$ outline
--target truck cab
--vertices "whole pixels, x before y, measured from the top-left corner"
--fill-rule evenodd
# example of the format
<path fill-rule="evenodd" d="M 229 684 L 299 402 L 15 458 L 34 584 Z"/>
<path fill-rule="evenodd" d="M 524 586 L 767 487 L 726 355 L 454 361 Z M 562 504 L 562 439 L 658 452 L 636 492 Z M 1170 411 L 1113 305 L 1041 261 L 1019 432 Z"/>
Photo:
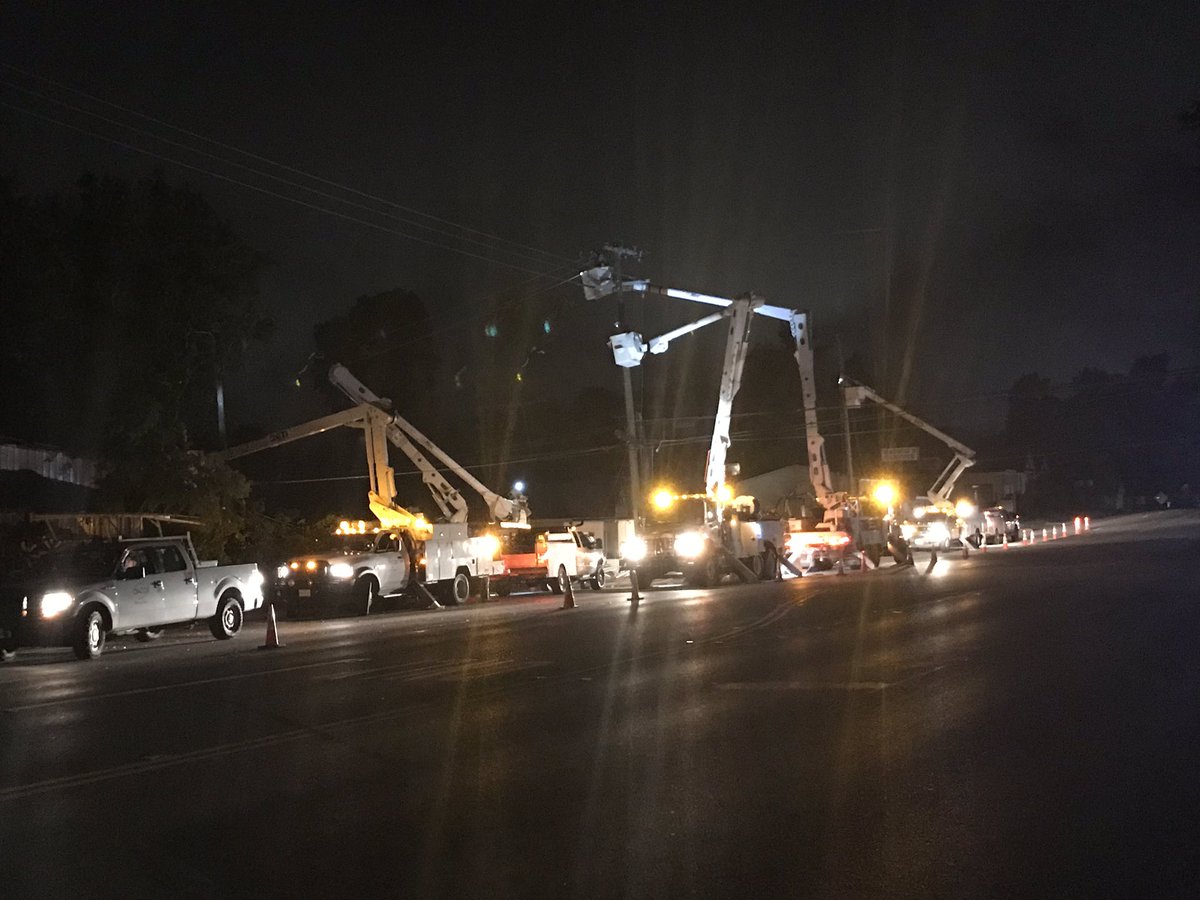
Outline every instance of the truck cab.
<path fill-rule="evenodd" d="M 595 590 L 601 590 L 606 584 L 605 559 L 602 540 L 572 525 L 561 529 L 551 529 L 539 535 L 536 544 L 538 563 L 544 573 L 545 582 L 551 591 L 558 593 L 564 591 L 568 582 L 581 584 L 585 582 Z"/>

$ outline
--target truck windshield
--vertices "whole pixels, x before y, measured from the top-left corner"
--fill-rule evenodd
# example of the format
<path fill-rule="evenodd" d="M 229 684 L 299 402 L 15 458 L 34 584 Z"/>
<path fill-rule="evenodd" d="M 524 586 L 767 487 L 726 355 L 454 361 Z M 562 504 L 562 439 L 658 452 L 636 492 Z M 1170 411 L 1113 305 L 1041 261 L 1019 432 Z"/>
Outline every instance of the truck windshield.
<path fill-rule="evenodd" d="M 374 533 L 358 534 L 335 535 L 330 547 L 340 553 L 362 553 L 372 551 L 381 535 Z"/>
<path fill-rule="evenodd" d="M 668 509 L 664 510 L 654 509 L 648 510 L 648 518 L 656 527 L 677 526 L 695 527 L 705 524 L 705 501 L 698 499 L 687 499 L 677 501 Z"/>

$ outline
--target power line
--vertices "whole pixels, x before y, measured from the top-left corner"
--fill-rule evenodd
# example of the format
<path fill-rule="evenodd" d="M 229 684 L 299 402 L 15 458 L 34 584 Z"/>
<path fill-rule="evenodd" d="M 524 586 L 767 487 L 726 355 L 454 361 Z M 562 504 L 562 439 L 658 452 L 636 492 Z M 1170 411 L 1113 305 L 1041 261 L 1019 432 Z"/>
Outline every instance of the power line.
<path fill-rule="evenodd" d="M 341 204 L 383 217 L 392 221 L 429 231 L 453 239 L 476 245 L 484 249 L 511 253 L 534 264 L 543 265 L 547 261 L 519 251 L 507 251 L 492 244 L 472 238 L 462 237 L 454 232 L 388 213 L 368 205 L 338 196 L 224 157 L 119 121 L 110 117 L 82 108 L 50 96 L 0 79 L 0 84 L 29 95 L 43 99 L 68 109 L 176 148 L 203 156 L 216 161 Z"/>
<path fill-rule="evenodd" d="M 453 227 L 461 231 L 485 237 L 523 249 L 564 261 L 570 261 L 567 257 L 461 224 L 448 219 L 424 212 L 283 163 L 171 123 L 26 70 L 0 60 L 0 65 L 22 75 L 169 129 L 280 169 L 376 202 Z"/>
<path fill-rule="evenodd" d="M 260 193 L 390 234 L 486 262 L 541 277 L 551 277 L 547 273 L 482 255 L 460 248 L 438 242 L 308 202 L 299 198 L 290 196 L 150 150 L 35 111 L 0 100 L 0 105 L 34 117 L 122 147 L 126 149 Z"/>

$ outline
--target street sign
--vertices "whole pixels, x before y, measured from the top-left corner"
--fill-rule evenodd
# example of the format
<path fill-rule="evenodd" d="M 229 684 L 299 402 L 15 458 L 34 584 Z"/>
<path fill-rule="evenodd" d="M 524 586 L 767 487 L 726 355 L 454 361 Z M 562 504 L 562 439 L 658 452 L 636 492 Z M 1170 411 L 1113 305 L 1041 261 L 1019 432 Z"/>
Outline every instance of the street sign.
<path fill-rule="evenodd" d="M 915 446 L 909 447 L 904 447 L 884 448 L 882 451 L 882 462 L 909 462 L 919 460 L 919 448 Z"/>

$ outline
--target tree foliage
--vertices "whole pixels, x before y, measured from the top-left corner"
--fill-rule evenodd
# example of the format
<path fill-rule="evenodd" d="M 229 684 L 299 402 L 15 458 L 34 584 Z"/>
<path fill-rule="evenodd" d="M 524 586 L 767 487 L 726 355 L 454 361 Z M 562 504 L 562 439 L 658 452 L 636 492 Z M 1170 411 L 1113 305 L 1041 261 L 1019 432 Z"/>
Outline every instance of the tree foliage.
<path fill-rule="evenodd" d="M 198 192 L 155 177 L 134 182 L 85 174 L 70 191 L 39 197 L 20 197 L 10 183 L 0 183 L 0 324 L 7 339 L 0 343 L 0 375 L 7 391 L 0 431 L 11 438 L 52 444 L 103 459 L 107 468 L 100 501 L 111 510 L 181 513 L 201 516 L 209 527 L 201 542 L 213 554 L 243 538 L 250 485 L 235 472 L 196 453 L 195 448 L 216 443 L 214 392 L 218 374 L 236 369 L 252 342 L 266 338 L 271 328 L 258 303 L 258 280 L 267 260 L 243 242 Z"/>
<path fill-rule="evenodd" d="M 11 435 L 96 452 L 122 446 L 127 435 L 153 430 L 182 429 L 187 436 L 213 438 L 215 373 L 236 368 L 250 342 L 267 336 L 270 324 L 258 306 L 258 278 L 266 262 L 263 256 L 243 243 L 198 192 L 170 185 L 160 177 L 134 182 L 84 175 L 73 191 L 40 198 L 17 197 L 9 185 L 0 193 L 0 314 L 6 334 L 20 336 L 0 346 L 0 369 L 15 405 L 9 408 L 2 427 Z"/>
<path fill-rule="evenodd" d="M 1011 389 L 1004 441 L 1009 464 L 1029 469 L 1032 479 L 1026 499 L 1028 511 L 1056 515 L 1082 509 L 1098 512 L 1145 507 L 1159 491 L 1173 498 L 1189 498 L 1200 475 L 1200 383 L 1194 369 L 1171 370 L 1166 354 L 1139 357 L 1126 374 L 1085 367 L 1067 386 L 1057 387 L 1034 372 L 1020 377 Z"/>

